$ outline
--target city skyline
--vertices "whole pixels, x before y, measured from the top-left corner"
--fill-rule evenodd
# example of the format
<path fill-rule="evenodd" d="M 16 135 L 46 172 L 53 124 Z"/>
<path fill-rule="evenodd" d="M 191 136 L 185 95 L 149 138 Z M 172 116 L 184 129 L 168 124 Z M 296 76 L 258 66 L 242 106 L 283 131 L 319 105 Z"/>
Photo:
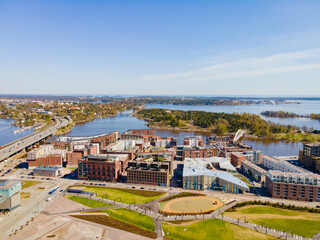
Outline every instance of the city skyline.
<path fill-rule="evenodd" d="M 320 85 L 318 78 L 320 71 L 320 32 L 318 28 L 320 21 L 319 11 L 320 5 L 317 1 L 270 1 L 266 2 L 232 1 L 223 2 L 211 1 L 179 1 L 171 2 L 123 1 L 57 2 L 37 1 L 30 2 L 17 1 L 0 3 L 0 26 L 2 33 L 0 40 L 0 75 L 2 86 L 0 94 L 97 95 L 215 95 L 241 96 L 245 95 L 318 96 Z"/>

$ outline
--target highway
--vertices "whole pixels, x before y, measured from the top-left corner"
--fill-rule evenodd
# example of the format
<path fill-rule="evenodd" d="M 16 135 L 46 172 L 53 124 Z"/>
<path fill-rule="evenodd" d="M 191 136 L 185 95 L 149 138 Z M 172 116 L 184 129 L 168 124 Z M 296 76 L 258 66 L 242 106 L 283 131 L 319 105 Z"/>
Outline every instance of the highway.
<path fill-rule="evenodd" d="M 51 126 L 40 132 L 36 132 L 22 138 L 14 141 L 3 146 L 0 150 L 0 161 L 2 161 L 6 159 L 24 149 L 34 144 L 51 135 L 60 128 L 65 126 L 68 124 L 68 120 L 61 118 L 61 119 L 54 118 L 56 119 L 56 123 L 52 126 Z"/>

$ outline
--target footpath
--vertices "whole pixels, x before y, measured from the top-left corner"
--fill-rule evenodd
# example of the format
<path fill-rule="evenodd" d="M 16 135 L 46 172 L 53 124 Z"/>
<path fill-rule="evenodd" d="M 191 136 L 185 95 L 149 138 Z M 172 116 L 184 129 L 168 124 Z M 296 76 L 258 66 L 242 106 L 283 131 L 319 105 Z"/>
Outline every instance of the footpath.
<path fill-rule="evenodd" d="M 179 215 L 169 216 L 159 213 L 159 210 L 155 211 L 154 207 L 159 205 L 159 201 L 167 196 L 161 198 L 145 204 L 127 204 L 108 199 L 103 198 L 90 195 L 91 196 L 80 194 L 67 194 L 72 195 L 80 196 L 97 201 L 113 204 L 113 206 L 98 208 L 85 208 L 79 211 L 66 212 L 54 213 L 55 214 L 67 214 L 77 212 L 87 212 L 100 210 L 109 209 L 125 208 L 145 215 L 151 217 L 154 221 L 155 227 L 155 231 L 157 235 L 157 239 L 163 239 L 164 234 L 163 233 L 161 225 L 162 222 L 170 221 L 174 221 L 181 220 L 179 221 L 190 220 L 198 220 L 217 219 L 241 226 L 255 231 L 273 236 L 280 239 L 295 240 L 311 240 L 313 239 L 278 230 L 255 224 L 248 222 L 244 219 L 236 219 L 228 217 L 223 214 L 227 209 L 231 208 L 239 202 L 234 200 L 231 204 L 227 204 L 220 208 L 209 214 L 187 215 Z"/>

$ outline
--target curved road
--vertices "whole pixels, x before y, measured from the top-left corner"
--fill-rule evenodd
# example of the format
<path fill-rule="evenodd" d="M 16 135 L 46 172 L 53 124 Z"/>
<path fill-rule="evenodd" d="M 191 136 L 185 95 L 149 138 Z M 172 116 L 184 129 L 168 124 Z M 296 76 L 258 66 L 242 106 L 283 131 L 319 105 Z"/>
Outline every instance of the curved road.
<path fill-rule="evenodd" d="M 68 120 L 62 118 L 60 119 L 55 118 L 56 122 L 57 123 L 40 132 L 33 133 L 27 136 L 20 139 L 14 141 L 8 144 L 7 144 L 0 149 L 0 161 L 2 161 L 13 155 L 26 148 L 34 144 L 51 135 L 57 131 L 60 128 L 67 125 L 68 124 Z"/>

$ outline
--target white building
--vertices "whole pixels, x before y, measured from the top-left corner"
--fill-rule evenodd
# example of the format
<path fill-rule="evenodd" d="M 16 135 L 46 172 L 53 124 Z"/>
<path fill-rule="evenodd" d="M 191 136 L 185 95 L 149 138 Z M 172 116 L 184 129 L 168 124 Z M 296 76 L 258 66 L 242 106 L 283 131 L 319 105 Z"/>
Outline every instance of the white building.
<path fill-rule="evenodd" d="M 228 172 L 217 170 L 218 169 L 224 169 L 232 172 L 234 168 L 227 159 L 215 157 L 210 158 L 186 158 L 184 162 L 183 175 L 183 188 L 187 189 L 204 190 L 218 190 L 226 192 L 237 193 L 244 192 L 249 190 L 248 186 L 242 181 Z"/>
<path fill-rule="evenodd" d="M 294 165 L 284 160 L 277 159 L 266 155 L 262 155 L 261 158 L 261 165 L 265 168 L 269 170 L 274 170 L 284 172 L 299 173 L 308 172 L 310 171 L 305 170 Z"/>

